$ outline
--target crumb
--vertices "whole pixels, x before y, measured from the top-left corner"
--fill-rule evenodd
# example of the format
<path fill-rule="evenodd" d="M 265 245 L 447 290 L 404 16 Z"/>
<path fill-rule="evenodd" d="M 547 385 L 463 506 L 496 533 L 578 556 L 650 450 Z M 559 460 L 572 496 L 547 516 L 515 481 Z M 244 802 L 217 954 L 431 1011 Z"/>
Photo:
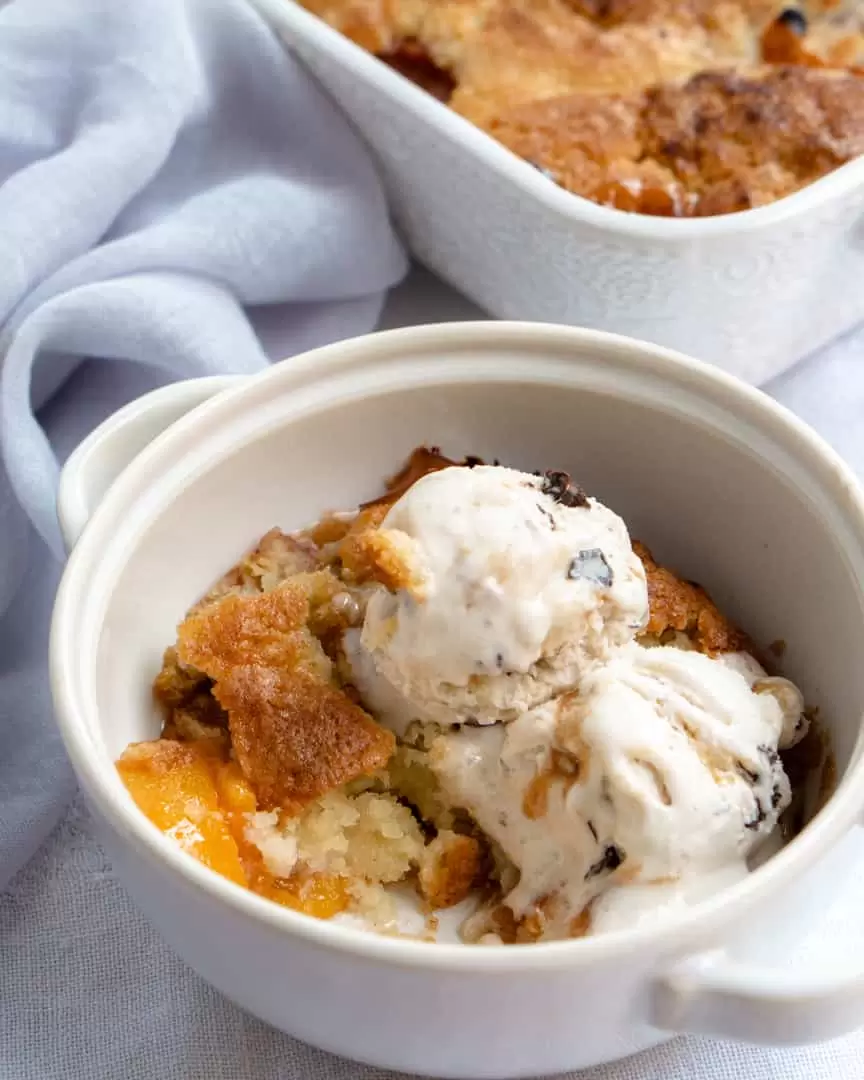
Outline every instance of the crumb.
<path fill-rule="evenodd" d="M 481 850 L 477 839 L 443 829 L 427 846 L 421 858 L 418 880 L 421 894 L 434 910 L 453 906 L 467 897 L 478 876 L 481 864 Z"/>
<path fill-rule="evenodd" d="M 418 597 L 422 596 L 424 580 L 416 568 L 415 542 L 406 534 L 397 530 L 373 527 L 352 534 L 343 544 L 343 565 L 350 574 L 353 583 L 362 584 L 373 582 L 383 585 L 392 592 L 403 590 L 408 591 Z"/>

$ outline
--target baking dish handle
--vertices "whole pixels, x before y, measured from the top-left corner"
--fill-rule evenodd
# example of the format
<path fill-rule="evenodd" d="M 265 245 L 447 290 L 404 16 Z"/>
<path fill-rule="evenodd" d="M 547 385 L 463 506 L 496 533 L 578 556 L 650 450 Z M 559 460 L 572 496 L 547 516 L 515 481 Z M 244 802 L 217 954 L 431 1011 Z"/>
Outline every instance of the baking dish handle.
<path fill-rule="evenodd" d="M 653 989 L 651 1024 L 670 1032 L 704 1035 L 772 1046 L 797 1045 L 825 1040 L 848 1033 L 864 1024 L 864 973 L 816 977 L 742 963 L 721 952 L 708 952 L 684 960 L 656 980 Z"/>
<path fill-rule="evenodd" d="M 173 383 L 144 395 L 108 417 L 71 454 L 61 472 L 57 498 L 57 511 L 62 534 L 67 551 L 71 550 L 94 511 L 111 485 L 139 453 L 176 421 L 201 404 L 235 383 L 240 376 L 212 376 Z"/>

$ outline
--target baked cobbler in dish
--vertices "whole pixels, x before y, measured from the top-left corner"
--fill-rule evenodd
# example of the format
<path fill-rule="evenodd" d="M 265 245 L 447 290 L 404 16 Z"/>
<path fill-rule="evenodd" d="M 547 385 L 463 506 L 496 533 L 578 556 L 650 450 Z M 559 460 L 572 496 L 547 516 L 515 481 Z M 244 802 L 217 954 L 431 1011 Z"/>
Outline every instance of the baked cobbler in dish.
<path fill-rule="evenodd" d="M 729 213 L 767 204 L 803 187 L 864 152 L 864 5 L 858 0 L 816 0 L 791 5 L 769 0 L 384 0 L 303 0 L 303 5 L 465 116 L 564 188 L 600 204 L 634 212 L 668 216 L 702 216 Z"/>
<path fill-rule="evenodd" d="M 733 882 L 799 818 L 804 779 L 822 747 L 794 683 L 769 673 L 755 645 L 722 614 L 705 591 L 657 564 L 646 547 L 631 542 L 624 520 L 561 473 L 530 474 L 469 458 L 458 463 L 420 447 L 377 499 L 291 535 L 273 529 L 187 613 L 153 686 L 165 720 L 160 739 L 128 746 L 117 766 L 140 810 L 192 857 L 264 897 L 322 919 L 345 913 L 382 932 L 401 933 L 395 898 L 408 896 L 427 919 L 419 935 L 434 939 L 439 910 L 458 905 L 463 940 L 494 944 L 583 936 L 658 917 Z"/>

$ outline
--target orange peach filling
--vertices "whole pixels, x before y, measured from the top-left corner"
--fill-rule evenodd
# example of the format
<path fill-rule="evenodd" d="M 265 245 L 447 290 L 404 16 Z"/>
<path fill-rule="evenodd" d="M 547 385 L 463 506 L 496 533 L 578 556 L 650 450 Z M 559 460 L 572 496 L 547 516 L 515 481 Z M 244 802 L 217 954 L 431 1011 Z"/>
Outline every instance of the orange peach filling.
<path fill-rule="evenodd" d="M 117 763 L 118 770 L 135 803 L 154 825 L 207 867 L 273 901 L 318 918 L 329 918 L 348 907 L 347 881 L 331 874 L 298 874 L 289 879 L 277 878 L 263 867 L 259 851 L 243 839 L 247 814 L 257 811 L 257 798 L 235 762 L 222 759 L 205 741 L 190 744 L 163 740 L 130 745 Z"/>

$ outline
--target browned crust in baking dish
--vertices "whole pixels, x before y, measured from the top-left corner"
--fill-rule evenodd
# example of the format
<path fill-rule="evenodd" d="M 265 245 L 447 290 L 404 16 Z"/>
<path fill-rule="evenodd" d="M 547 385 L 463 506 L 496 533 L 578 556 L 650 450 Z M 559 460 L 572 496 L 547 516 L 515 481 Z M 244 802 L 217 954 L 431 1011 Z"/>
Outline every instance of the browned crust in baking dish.
<path fill-rule="evenodd" d="M 847 73 L 785 66 L 746 76 L 730 72 L 703 73 L 678 86 L 662 86 L 628 98 L 608 95 L 601 100 L 574 95 L 517 107 L 488 124 L 488 131 L 515 152 L 543 169 L 560 185 L 604 205 L 643 213 L 682 216 L 724 214 L 769 203 L 815 180 L 864 151 L 864 79 Z"/>
<path fill-rule="evenodd" d="M 864 152 L 864 4 L 859 0 L 818 0 L 793 6 L 766 0 L 325 0 L 303 0 L 303 5 L 476 124 L 565 189 L 604 205 L 632 212 L 666 216 L 709 216 L 760 207 L 802 188 Z"/>

